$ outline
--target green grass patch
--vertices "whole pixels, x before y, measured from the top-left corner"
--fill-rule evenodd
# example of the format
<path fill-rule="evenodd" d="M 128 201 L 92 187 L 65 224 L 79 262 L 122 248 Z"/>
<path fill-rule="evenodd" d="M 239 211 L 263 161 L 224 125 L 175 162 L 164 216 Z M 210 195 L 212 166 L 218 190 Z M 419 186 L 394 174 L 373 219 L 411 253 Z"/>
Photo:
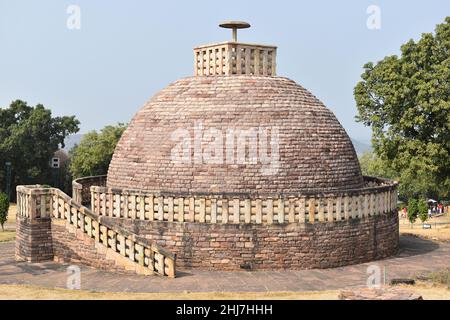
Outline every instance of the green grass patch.
<path fill-rule="evenodd" d="M 5 232 L 0 231 L 0 242 L 7 242 L 14 241 L 16 233 L 15 231 L 3 231 Z"/>

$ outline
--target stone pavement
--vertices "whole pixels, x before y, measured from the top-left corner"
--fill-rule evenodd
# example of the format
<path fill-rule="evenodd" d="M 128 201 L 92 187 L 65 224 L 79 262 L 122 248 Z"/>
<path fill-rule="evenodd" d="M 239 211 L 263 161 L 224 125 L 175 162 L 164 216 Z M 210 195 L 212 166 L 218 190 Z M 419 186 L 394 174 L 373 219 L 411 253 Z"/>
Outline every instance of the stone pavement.
<path fill-rule="evenodd" d="M 330 269 L 320 270 L 231 272 L 215 271 L 179 270 L 177 279 L 169 279 L 156 276 L 144 276 L 112 273 L 101 271 L 81 265 L 81 290 L 124 292 L 257 292 L 274 291 L 308 291 L 342 289 L 366 287 L 367 267 L 372 264 L 380 265 L 382 272 L 386 266 L 387 284 L 391 278 L 404 278 L 445 268 L 450 266 L 450 243 L 437 243 L 409 236 L 400 236 L 400 251 L 398 255 L 388 259 L 357 265 Z M 32 264 L 14 261 L 14 242 L 0 244 L 0 284 L 22 284 L 52 288 L 56 287 L 65 288 L 67 279 L 67 265 L 50 262 Z"/>

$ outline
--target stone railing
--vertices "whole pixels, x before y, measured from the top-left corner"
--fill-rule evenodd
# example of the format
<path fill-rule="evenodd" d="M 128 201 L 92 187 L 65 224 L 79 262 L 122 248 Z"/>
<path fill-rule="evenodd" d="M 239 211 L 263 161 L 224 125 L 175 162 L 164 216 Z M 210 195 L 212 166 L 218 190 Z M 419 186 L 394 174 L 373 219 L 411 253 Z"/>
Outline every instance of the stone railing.
<path fill-rule="evenodd" d="M 175 277 L 175 256 L 158 245 L 146 243 L 145 239 L 139 239 L 134 235 L 122 230 L 117 229 L 117 227 L 106 223 L 102 221 L 101 217 L 93 213 L 87 208 L 79 204 L 58 189 L 50 188 L 43 188 L 38 185 L 31 186 L 17 186 L 17 214 L 19 219 L 25 218 L 33 221 L 33 220 L 45 218 L 66 220 L 67 224 L 86 234 L 97 242 L 146 269 L 156 274 L 171 277 Z"/>
<path fill-rule="evenodd" d="M 95 176 L 85 177 L 77 179 L 72 182 L 72 188 L 73 200 L 77 203 L 83 205 L 88 205 L 91 200 L 91 192 L 90 190 L 91 186 L 106 186 L 106 181 L 107 175 L 101 175 L 99 176 Z"/>
<path fill-rule="evenodd" d="M 236 42 L 225 42 L 201 46 L 194 48 L 195 64 L 195 76 L 222 75 L 249 75 L 272 76 L 276 76 L 276 54 L 277 48 L 274 46 L 240 43 Z"/>
<path fill-rule="evenodd" d="M 236 195 L 185 195 L 151 194 L 130 190 L 114 189 L 95 186 L 91 187 L 92 209 L 96 214 L 103 216 L 154 221 L 236 224 L 240 223 L 255 224 L 310 223 L 333 222 L 362 218 L 391 212 L 395 210 L 397 205 L 397 182 L 365 176 L 366 187 L 342 192 L 318 194 L 286 195 L 275 197 L 248 197 Z"/>

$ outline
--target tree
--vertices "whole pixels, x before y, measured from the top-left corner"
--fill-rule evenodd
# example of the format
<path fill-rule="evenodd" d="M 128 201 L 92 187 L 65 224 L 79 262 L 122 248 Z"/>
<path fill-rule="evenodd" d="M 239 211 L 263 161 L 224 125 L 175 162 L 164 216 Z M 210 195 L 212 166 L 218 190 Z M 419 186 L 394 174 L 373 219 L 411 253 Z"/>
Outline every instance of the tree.
<path fill-rule="evenodd" d="M 408 219 L 412 224 L 416 221 L 418 214 L 418 203 L 417 199 L 413 199 L 415 198 L 409 200 L 407 209 Z"/>
<path fill-rule="evenodd" d="M 428 206 L 425 200 L 424 199 L 420 199 L 418 202 L 418 216 L 422 222 L 423 224 L 428 218 Z"/>
<path fill-rule="evenodd" d="M 379 177 L 393 179 L 398 179 L 397 172 L 390 168 L 389 164 L 384 161 L 373 153 L 369 151 L 365 151 L 359 158 L 361 168 L 363 175 Z"/>
<path fill-rule="evenodd" d="M 96 131 L 92 131 L 84 135 L 79 145 L 78 145 L 69 152 L 70 162 L 70 170 L 74 178 L 80 178 L 78 177 L 101 175 L 106 174 L 116 146 L 121 136 L 126 129 L 126 125 L 120 123 L 116 126 L 107 126 L 98 133 Z"/>
<path fill-rule="evenodd" d="M 4 224 L 7 220 L 8 213 L 9 209 L 9 201 L 8 196 L 4 193 L 0 192 L 0 222 L 2 229 L 3 232 L 4 230 Z"/>
<path fill-rule="evenodd" d="M 12 102 L 8 108 L 0 109 L 0 172 L 4 173 L 3 167 L 6 162 L 12 162 L 12 182 L 11 191 L 19 184 L 51 183 L 51 175 L 50 160 L 54 153 L 60 146 L 64 147 L 64 139 L 70 134 L 76 133 L 79 129 L 79 122 L 74 116 L 52 117 L 51 110 L 45 108 L 43 105 L 39 104 L 34 107 L 28 106 L 26 102 L 19 100 Z M 3 173 L 0 176 L 0 188 L 6 185 L 5 177 Z"/>
<path fill-rule="evenodd" d="M 400 191 L 409 197 L 433 197 L 444 198 L 449 196 L 450 188 L 450 74 L 450 17 L 446 17 L 444 24 L 437 25 L 434 35 L 430 33 L 423 34 L 418 42 L 411 40 L 401 47 L 401 56 L 389 56 L 375 64 L 367 62 L 361 81 L 355 87 L 354 94 L 358 110 L 357 120 L 372 128 L 373 136 L 372 140 L 375 153 L 394 170 L 399 173 Z"/>

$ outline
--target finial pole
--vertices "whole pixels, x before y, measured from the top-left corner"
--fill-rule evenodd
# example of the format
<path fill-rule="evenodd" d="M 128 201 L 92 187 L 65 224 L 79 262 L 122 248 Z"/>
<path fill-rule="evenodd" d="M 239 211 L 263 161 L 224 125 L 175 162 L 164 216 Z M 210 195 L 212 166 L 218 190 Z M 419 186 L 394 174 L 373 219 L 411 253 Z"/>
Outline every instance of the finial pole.
<path fill-rule="evenodd" d="M 250 28 L 250 24 L 246 22 L 238 21 L 228 21 L 220 24 L 219 26 L 223 28 L 232 29 L 232 40 L 233 42 L 237 42 L 237 30 L 240 29 Z"/>
<path fill-rule="evenodd" d="M 238 29 L 234 28 L 232 30 L 232 38 L 234 42 L 237 42 L 237 30 Z"/>

